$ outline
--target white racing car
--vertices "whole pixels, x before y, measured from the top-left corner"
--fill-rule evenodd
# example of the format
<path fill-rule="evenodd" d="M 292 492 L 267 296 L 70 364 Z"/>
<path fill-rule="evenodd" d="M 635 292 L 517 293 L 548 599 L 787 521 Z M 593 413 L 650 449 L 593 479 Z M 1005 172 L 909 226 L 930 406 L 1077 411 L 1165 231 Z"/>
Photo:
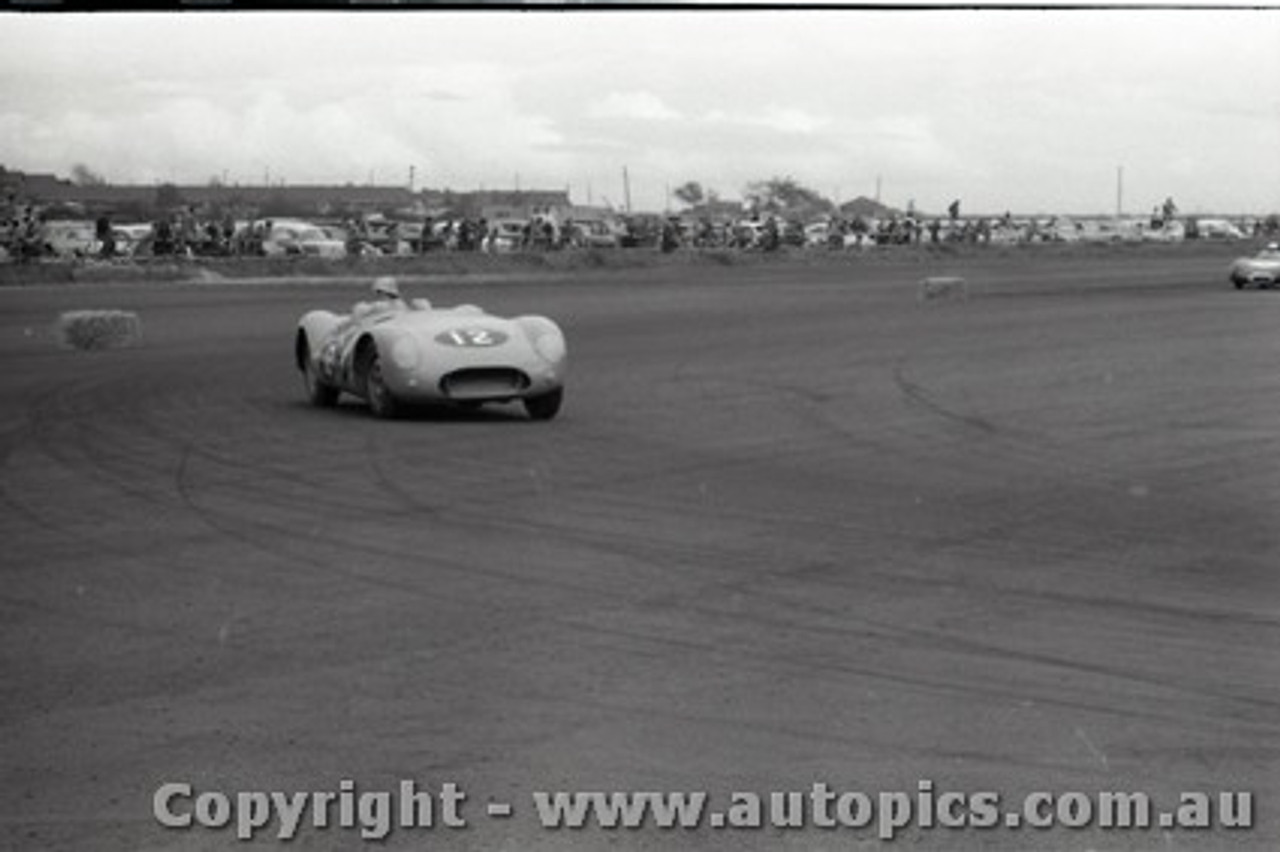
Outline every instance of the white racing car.
<path fill-rule="evenodd" d="M 568 355 L 564 336 L 557 324 L 544 316 L 529 315 L 509 319 L 492 316 L 473 304 L 437 309 L 424 300 L 403 301 L 394 278 L 379 278 L 373 285 L 375 301 L 358 303 L 350 314 L 342 315 L 323 310 L 311 310 L 300 319 L 295 336 L 295 364 L 303 375 L 308 399 L 317 406 L 333 406 L 343 391 L 363 398 L 378 417 L 395 417 L 406 404 L 442 402 L 472 408 L 487 402 L 521 401 L 532 420 L 551 420 L 561 409 Z"/>
<path fill-rule="evenodd" d="M 1260 288 L 1271 288 L 1280 284 L 1280 244 L 1272 242 L 1255 255 L 1238 258 L 1233 263 L 1230 270 L 1230 278 L 1236 289 L 1243 289 L 1247 284 Z"/>

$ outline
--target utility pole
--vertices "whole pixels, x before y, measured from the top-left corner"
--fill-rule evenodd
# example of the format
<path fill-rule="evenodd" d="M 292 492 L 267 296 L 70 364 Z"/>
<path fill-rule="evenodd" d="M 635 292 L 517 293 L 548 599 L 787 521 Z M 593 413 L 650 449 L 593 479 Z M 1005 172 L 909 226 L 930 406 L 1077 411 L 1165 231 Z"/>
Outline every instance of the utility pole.
<path fill-rule="evenodd" d="M 632 212 L 631 193 L 628 170 L 625 165 L 623 168 L 624 189 L 625 209 L 628 214 Z"/>
<path fill-rule="evenodd" d="M 415 188 L 415 166 L 410 164 L 409 169 L 409 189 L 410 193 L 414 192 Z"/>

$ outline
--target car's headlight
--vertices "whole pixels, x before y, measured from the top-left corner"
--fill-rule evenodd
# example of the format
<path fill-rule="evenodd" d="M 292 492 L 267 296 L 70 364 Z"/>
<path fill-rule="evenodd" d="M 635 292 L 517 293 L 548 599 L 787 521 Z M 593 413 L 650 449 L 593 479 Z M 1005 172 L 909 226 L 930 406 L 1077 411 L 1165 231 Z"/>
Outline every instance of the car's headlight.
<path fill-rule="evenodd" d="M 567 353 L 564 339 L 562 335 L 554 332 L 547 332 L 537 336 L 534 340 L 534 346 L 537 352 L 547 361 L 553 363 L 558 363 L 564 359 Z"/>
<path fill-rule="evenodd" d="M 420 355 L 417 343 L 410 337 L 404 336 L 396 339 L 392 346 L 390 355 L 392 363 L 402 371 L 410 371 L 417 367 Z"/>

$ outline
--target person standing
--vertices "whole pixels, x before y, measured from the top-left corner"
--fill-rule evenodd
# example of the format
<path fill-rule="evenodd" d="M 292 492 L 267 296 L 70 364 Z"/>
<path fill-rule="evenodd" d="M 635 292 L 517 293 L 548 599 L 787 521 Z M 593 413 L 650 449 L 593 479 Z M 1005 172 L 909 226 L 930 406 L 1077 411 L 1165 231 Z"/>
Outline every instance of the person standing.
<path fill-rule="evenodd" d="M 104 259 L 109 259 L 115 255 L 116 251 L 115 241 L 109 217 L 103 213 L 95 222 L 95 235 L 100 247 L 99 256 Z"/>

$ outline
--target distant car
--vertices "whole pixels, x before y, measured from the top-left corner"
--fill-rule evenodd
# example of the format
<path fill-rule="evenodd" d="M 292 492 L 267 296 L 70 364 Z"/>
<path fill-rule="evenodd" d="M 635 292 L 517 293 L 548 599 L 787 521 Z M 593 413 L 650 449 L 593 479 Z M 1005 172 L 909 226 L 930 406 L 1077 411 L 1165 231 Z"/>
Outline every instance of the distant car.
<path fill-rule="evenodd" d="M 764 243 L 765 223 L 757 220 L 744 219 L 734 223 L 732 227 L 732 239 L 735 246 L 741 248 L 758 248 Z"/>
<path fill-rule="evenodd" d="M 344 240 L 333 238 L 318 226 L 308 222 L 296 220 L 272 220 L 270 229 L 264 236 L 262 244 L 263 253 L 269 256 L 307 256 L 327 258 L 341 258 L 346 256 L 346 245 Z"/>
<path fill-rule="evenodd" d="M 1182 222 L 1171 220 L 1158 225 L 1144 225 L 1141 232 L 1142 240 L 1146 242 L 1178 242 L 1184 240 L 1186 235 L 1186 229 Z"/>
<path fill-rule="evenodd" d="M 415 253 L 415 245 L 420 241 L 422 230 L 422 222 L 404 222 L 388 219 L 378 214 L 363 219 L 363 227 L 359 238 L 361 255 L 407 256 Z"/>
<path fill-rule="evenodd" d="M 529 223 L 525 220 L 519 219 L 499 219 L 490 223 L 486 240 L 486 247 L 488 251 L 496 253 L 507 253 L 519 250 L 523 247 Z"/>
<path fill-rule="evenodd" d="M 120 257 L 130 257 L 134 255 L 142 244 L 152 236 L 152 226 L 148 223 L 112 225 L 113 249 L 114 255 Z M 102 251 L 103 243 L 95 238 L 93 245 L 93 254 L 98 254 Z"/>
<path fill-rule="evenodd" d="M 570 238 L 573 245 L 582 248 L 619 248 L 621 243 L 619 235 L 608 223 L 602 220 L 581 220 L 573 223 Z"/>
<path fill-rule="evenodd" d="M 1142 240 L 1142 225 L 1141 220 L 1116 218 L 1086 220 L 1080 223 L 1079 233 L 1082 240 L 1090 242 L 1124 243 L 1133 242 L 1138 242 Z"/>
<path fill-rule="evenodd" d="M 1080 224 L 1072 220 L 1065 218 L 1055 217 L 1042 225 L 1038 229 L 1042 240 L 1046 242 L 1071 243 L 1080 242 L 1083 238 L 1083 230 Z"/>
<path fill-rule="evenodd" d="M 1235 260 L 1230 269 L 1230 279 L 1236 289 L 1242 289 L 1247 285 L 1262 289 L 1270 289 L 1280 284 L 1280 243 L 1272 242 L 1253 256 L 1242 257 Z"/>
<path fill-rule="evenodd" d="M 545 316 L 529 315 L 510 319 L 494 316 L 473 305 L 434 309 L 424 299 L 406 303 L 397 298 L 390 301 L 358 303 L 349 315 L 314 309 L 300 318 L 295 335 L 295 365 L 302 372 L 308 399 L 317 406 L 333 406 L 343 392 L 365 399 L 375 416 L 394 417 L 405 404 L 439 402 L 472 408 L 488 402 L 520 401 L 532 420 L 550 420 L 562 407 L 568 353 L 564 336 L 557 324 Z"/>
<path fill-rule="evenodd" d="M 70 220 L 52 220 L 45 224 L 45 241 L 51 253 L 61 258 L 84 257 L 94 254 L 98 244 L 95 225 L 92 221 Z"/>
<path fill-rule="evenodd" d="M 805 245 L 811 248 L 825 248 L 829 246 L 830 242 L 830 237 L 832 230 L 829 222 L 825 221 L 819 221 L 810 223 L 804 227 Z"/>
<path fill-rule="evenodd" d="M 1204 218 L 1196 221 L 1195 230 L 1199 238 L 1206 239 L 1240 240 L 1244 238 L 1244 234 L 1232 223 L 1226 219 Z"/>
<path fill-rule="evenodd" d="M 828 221 L 820 221 L 804 226 L 804 246 L 811 248 L 854 248 L 862 246 L 864 235 L 847 231 L 843 233 L 833 229 Z"/>

